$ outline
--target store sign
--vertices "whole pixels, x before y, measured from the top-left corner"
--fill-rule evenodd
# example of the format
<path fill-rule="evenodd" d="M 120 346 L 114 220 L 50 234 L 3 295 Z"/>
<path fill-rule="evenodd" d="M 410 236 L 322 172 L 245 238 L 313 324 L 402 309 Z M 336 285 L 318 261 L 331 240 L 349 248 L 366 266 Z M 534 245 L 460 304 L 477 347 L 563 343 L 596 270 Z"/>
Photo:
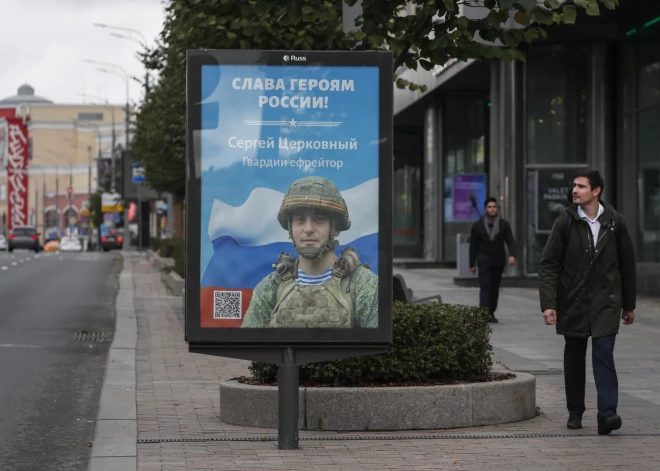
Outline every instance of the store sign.
<path fill-rule="evenodd" d="M 391 341 L 391 275 L 392 83 L 392 55 L 385 52 L 298 52 L 294 55 L 272 51 L 196 51 L 188 55 L 188 175 L 186 204 L 186 305 L 188 342 L 255 343 L 270 345 L 298 342 L 305 344 L 340 342 L 348 344 Z M 328 276 L 311 281 L 318 268 Z"/>
<path fill-rule="evenodd" d="M 8 230 L 11 231 L 13 227 L 28 224 L 28 174 L 27 170 L 28 162 L 28 134 L 27 127 L 24 123 L 22 118 L 7 118 L 7 162 L 6 166 L 7 170 L 8 190 Z"/>
<path fill-rule="evenodd" d="M 574 170 L 570 169 L 556 170 L 536 170 L 537 206 L 536 233 L 549 233 L 557 217 L 564 212 L 569 201 L 569 192 L 572 191 Z"/>
<path fill-rule="evenodd" d="M 7 166 L 8 150 L 8 122 L 6 118 L 0 117 L 0 168 L 4 168 Z"/>

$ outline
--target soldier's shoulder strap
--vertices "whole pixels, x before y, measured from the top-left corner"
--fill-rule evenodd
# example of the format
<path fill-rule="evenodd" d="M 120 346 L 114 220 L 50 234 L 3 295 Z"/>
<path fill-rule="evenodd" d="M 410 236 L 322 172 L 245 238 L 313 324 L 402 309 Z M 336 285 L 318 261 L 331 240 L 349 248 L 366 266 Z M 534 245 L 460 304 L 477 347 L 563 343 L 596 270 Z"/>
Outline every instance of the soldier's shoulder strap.
<path fill-rule="evenodd" d="M 369 264 L 361 263 L 355 250 L 351 247 L 345 247 L 342 251 L 340 257 L 336 260 L 332 270 L 333 276 L 341 279 L 342 278 L 349 277 L 354 270 L 363 265 L 367 269 L 371 268 Z"/>
<path fill-rule="evenodd" d="M 272 265 L 281 281 L 286 282 L 297 277 L 298 267 L 298 259 L 291 254 L 281 252 L 276 263 Z"/>

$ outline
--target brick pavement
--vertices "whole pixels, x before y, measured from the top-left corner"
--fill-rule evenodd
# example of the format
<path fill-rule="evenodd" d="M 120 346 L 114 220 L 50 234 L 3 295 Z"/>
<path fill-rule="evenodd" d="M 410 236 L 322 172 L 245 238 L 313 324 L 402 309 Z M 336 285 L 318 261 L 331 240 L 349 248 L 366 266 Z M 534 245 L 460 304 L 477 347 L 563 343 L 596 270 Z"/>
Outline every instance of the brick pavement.
<path fill-rule="evenodd" d="M 595 434 L 595 403 L 587 398 L 587 412 L 584 419 L 585 428 L 577 433 L 578 437 L 502 437 L 503 434 L 574 434 L 565 428 L 564 389 L 537 377 L 537 404 L 541 411 L 538 417 L 524 422 L 494 426 L 447 430 L 392 432 L 368 432 L 369 439 L 341 439 L 363 437 L 365 433 L 300 432 L 300 451 L 279 451 L 275 441 L 257 440 L 276 436 L 277 430 L 226 425 L 219 421 L 219 380 L 249 374 L 246 361 L 188 353 L 188 347 L 184 340 L 184 323 L 181 298 L 170 296 L 160 279 L 160 275 L 143 257 L 132 255 L 135 307 L 138 318 L 137 391 L 138 440 L 155 439 L 203 439 L 207 441 L 181 442 L 137 443 L 138 471 L 241 470 L 245 469 L 328 470 L 404 470 L 421 469 L 551 471 L 572 470 L 660 470 L 660 436 L 616 436 L 600 437 Z M 622 413 L 624 424 L 621 433 L 660 433 L 654 424 Z M 238 438 L 253 441 L 221 441 Z M 474 434 L 493 438 L 473 438 Z"/>

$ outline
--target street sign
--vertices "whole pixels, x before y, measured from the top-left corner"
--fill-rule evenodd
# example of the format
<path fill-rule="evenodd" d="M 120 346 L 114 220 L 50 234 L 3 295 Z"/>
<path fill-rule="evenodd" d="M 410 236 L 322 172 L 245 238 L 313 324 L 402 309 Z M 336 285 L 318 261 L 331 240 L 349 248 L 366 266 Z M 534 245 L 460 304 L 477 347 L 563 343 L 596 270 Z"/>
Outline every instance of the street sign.
<path fill-rule="evenodd" d="M 144 167 L 139 163 L 133 163 L 133 169 L 132 173 L 133 177 L 133 183 L 143 183 L 146 179 L 146 173 Z"/>
<path fill-rule="evenodd" d="M 73 193 L 73 189 L 70 185 L 68 188 L 67 186 L 67 193 L 68 195 L 72 195 Z"/>

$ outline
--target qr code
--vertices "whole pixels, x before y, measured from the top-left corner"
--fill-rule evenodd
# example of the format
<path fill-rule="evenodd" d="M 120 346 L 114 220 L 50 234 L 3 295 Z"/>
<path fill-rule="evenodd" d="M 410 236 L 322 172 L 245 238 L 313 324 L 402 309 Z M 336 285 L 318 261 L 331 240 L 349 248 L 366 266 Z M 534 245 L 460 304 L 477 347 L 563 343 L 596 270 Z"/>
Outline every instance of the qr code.
<path fill-rule="evenodd" d="M 242 291 L 214 291 L 214 313 L 213 315 L 215 319 L 240 319 L 242 311 Z"/>

